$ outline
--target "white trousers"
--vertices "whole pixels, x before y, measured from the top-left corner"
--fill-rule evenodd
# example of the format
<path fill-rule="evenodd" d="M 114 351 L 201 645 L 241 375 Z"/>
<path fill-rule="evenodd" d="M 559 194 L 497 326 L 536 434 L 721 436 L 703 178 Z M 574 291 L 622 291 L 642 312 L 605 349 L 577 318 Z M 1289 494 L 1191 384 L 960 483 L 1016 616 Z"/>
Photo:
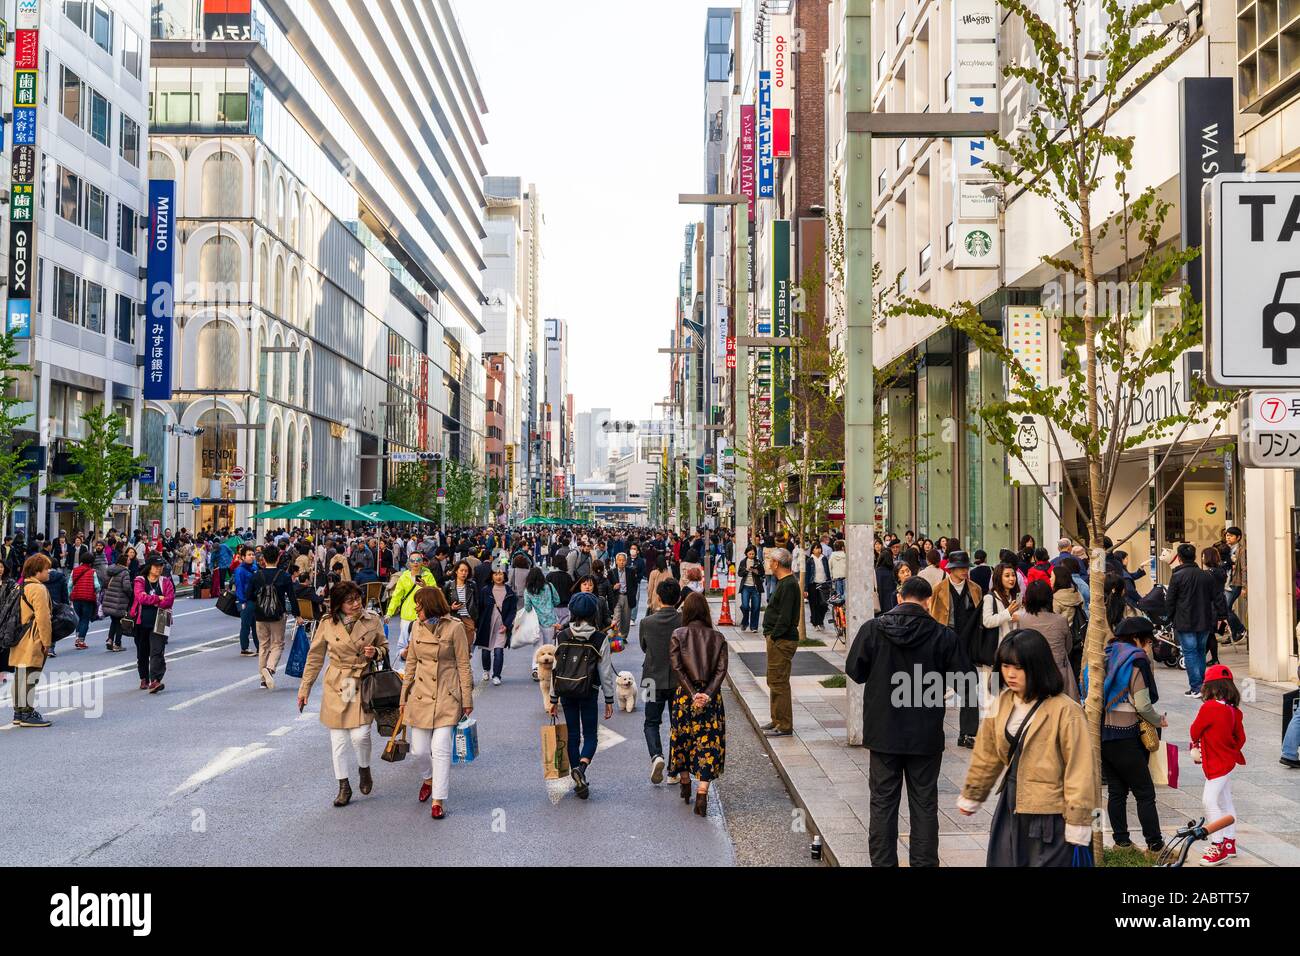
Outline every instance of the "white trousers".
<path fill-rule="evenodd" d="M 1232 795 L 1232 771 L 1227 774 L 1207 781 L 1202 795 L 1207 825 L 1226 815 L 1237 817 Z M 1212 840 L 1235 839 L 1235 821 L 1234 824 L 1224 828 L 1211 836 Z"/>
<path fill-rule="evenodd" d="M 411 754 L 416 757 L 428 755 L 430 759 L 429 771 L 425 776 L 432 781 L 432 799 L 442 801 L 448 799 L 453 739 L 455 728 L 450 725 L 433 729 L 410 728 Z"/>
<path fill-rule="evenodd" d="M 330 728 L 330 735 L 335 778 L 339 781 L 350 777 L 350 769 L 346 754 L 350 744 L 358 767 L 365 768 L 370 767 L 371 743 L 371 723 L 364 726 L 348 730 Z"/>

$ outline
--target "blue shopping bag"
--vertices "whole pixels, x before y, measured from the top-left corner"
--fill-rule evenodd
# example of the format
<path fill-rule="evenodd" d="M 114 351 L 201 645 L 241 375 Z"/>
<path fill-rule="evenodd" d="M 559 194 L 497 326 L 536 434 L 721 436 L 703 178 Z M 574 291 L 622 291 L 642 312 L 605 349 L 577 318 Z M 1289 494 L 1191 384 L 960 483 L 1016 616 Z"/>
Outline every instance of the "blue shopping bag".
<path fill-rule="evenodd" d="M 301 625 L 297 628 L 284 673 L 291 677 L 299 678 L 303 676 L 310 647 L 310 642 L 305 625 Z"/>
<path fill-rule="evenodd" d="M 455 732 L 452 751 L 452 763 L 470 763 L 478 756 L 479 750 L 476 718 L 462 718 L 455 728 Z"/>

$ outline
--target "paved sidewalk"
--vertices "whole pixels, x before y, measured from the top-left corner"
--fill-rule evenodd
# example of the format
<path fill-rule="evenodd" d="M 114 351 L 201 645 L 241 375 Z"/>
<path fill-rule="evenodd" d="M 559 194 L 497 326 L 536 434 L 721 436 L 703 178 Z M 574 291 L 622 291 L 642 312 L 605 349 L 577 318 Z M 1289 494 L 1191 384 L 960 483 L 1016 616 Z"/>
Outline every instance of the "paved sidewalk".
<path fill-rule="evenodd" d="M 846 690 L 820 686 L 824 676 L 798 676 L 801 670 L 824 670 L 842 674 L 847 647 L 834 645 L 833 629 L 820 633 L 809 627 L 807 636 L 824 640 L 826 646 L 799 649 L 792 684 L 795 735 L 785 738 L 763 739 L 796 804 L 808 814 L 808 831 L 822 834 L 825 858 L 840 866 L 870 866 L 867 833 L 869 815 L 868 750 L 846 745 Z M 1243 705 L 1247 735 L 1246 764 L 1234 772 L 1233 792 L 1238 813 L 1238 857 L 1232 866 L 1300 866 L 1300 772 L 1280 766 L 1281 695 L 1295 685 L 1253 682 L 1255 700 Z M 943 866 L 984 866 L 993 801 L 972 817 L 961 816 L 955 806 L 972 752 L 956 746 L 957 710 L 950 707 L 945 722 L 948 740 L 939 783 L 940 861 Z M 1157 708 L 1170 720 L 1164 739 L 1179 744 L 1181 752 L 1179 789 L 1157 788 L 1157 803 L 1166 835 L 1202 813 L 1201 801 L 1204 779 L 1187 754 L 1190 726 L 1200 702 L 1181 696 L 1187 688 L 1185 672 L 1159 666 L 1155 675 L 1161 695 Z M 737 627 L 723 627 L 730 648 L 729 681 L 755 727 L 769 720 L 769 701 L 763 662 L 765 644 L 761 634 L 742 634 Z M 899 860 L 906 866 L 909 825 L 905 790 L 900 810 Z M 1237 673 L 1246 673 L 1246 652 L 1231 648 L 1221 651 L 1221 660 Z M 1129 820 L 1132 832 L 1140 839 L 1135 804 L 1130 799 Z M 716 614 L 721 600 L 711 599 Z"/>

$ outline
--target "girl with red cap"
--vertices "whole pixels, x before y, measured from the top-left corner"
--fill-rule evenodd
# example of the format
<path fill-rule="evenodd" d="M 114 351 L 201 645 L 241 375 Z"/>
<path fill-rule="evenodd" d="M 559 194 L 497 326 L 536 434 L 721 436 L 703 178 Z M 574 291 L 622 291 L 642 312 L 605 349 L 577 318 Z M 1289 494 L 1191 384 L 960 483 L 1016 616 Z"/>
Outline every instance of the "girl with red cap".
<path fill-rule="evenodd" d="M 1201 764 L 1206 777 L 1203 800 L 1207 820 L 1214 820 L 1226 815 L 1236 816 L 1232 795 L 1231 774 L 1235 767 L 1246 763 L 1243 753 L 1246 738 L 1240 703 L 1240 694 L 1229 667 L 1216 663 L 1206 670 L 1201 690 L 1202 706 L 1191 727 L 1193 759 Z M 1221 864 L 1236 856 L 1235 823 L 1218 831 L 1219 840 L 1202 856 L 1201 865 L 1213 866 Z"/>

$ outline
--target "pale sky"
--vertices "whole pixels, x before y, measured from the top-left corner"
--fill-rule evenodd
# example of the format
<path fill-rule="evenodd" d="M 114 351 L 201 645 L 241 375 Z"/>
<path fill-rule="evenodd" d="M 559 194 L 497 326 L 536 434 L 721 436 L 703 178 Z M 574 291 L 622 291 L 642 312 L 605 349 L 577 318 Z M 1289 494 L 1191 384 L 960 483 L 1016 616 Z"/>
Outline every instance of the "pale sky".
<path fill-rule="evenodd" d="M 653 418 L 668 389 L 668 357 L 655 351 L 670 344 L 685 224 L 702 216 L 702 209 L 677 205 L 679 192 L 704 192 L 704 43 L 707 8 L 729 4 L 699 0 L 667 0 L 651 5 L 612 0 L 454 0 L 487 103 L 485 159 L 491 175 L 516 175 L 537 185 L 545 218 L 541 296 L 542 318 L 565 318 L 569 331 L 568 385 L 575 398 L 575 412 L 608 406 L 617 418 Z"/>

